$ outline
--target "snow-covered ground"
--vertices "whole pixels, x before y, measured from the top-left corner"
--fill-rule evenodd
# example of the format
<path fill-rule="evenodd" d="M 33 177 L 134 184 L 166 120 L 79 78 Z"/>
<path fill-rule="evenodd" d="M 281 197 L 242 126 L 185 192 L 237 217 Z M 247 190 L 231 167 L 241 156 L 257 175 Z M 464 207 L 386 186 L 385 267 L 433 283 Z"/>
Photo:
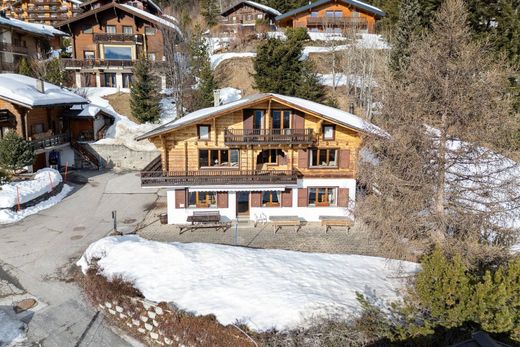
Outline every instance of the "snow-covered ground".
<path fill-rule="evenodd" d="M 62 182 L 62 177 L 57 170 L 49 168 L 43 168 L 45 169 L 38 170 L 33 179 L 31 180 L 8 183 L 0 186 L 0 208 L 11 208 L 18 204 L 18 193 L 20 196 L 20 203 L 22 204 L 32 200 L 52 190 L 57 185 Z"/>
<path fill-rule="evenodd" d="M 116 112 L 107 100 L 102 97 L 120 92 L 128 93 L 130 89 L 108 88 L 82 88 L 80 92 L 85 94 L 91 104 L 99 107 L 104 111 L 116 118 L 114 124 L 107 130 L 106 137 L 96 142 L 98 144 L 123 145 L 131 149 L 139 151 L 153 151 L 157 149 L 149 140 L 135 141 L 136 137 L 154 129 L 159 126 L 172 120 L 176 117 L 175 107 L 170 98 L 163 98 L 161 101 L 161 119 L 160 123 L 156 124 L 147 123 L 143 124 L 138 124 L 132 121 L 127 117 Z"/>
<path fill-rule="evenodd" d="M 230 324 L 239 321 L 258 331 L 263 331 L 271 328 L 284 329 L 305 325 L 305 318 L 331 314 L 356 314 L 360 308 L 356 298 L 356 291 L 370 296 L 376 295 L 386 301 L 392 301 L 400 298 L 399 291 L 404 283 L 402 277 L 416 272 L 420 268 L 418 264 L 367 256 L 308 253 L 280 250 L 268 250 L 199 243 L 164 243 L 146 240 L 133 235 L 118 237 L 107 237 L 91 244 L 77 264 L 86 271 L 94 259 L 99 259 L 97 263 L 102 274 L 110 279 L 119 276 L 132 283 L 148 300 L 172 302 L 180 308 L 198 315 L 215 314 L 221 324 Z"/>
<path fill-rule="evenodd" d="M 211 67 L 213 69 L 215 69 L 219 64 L 225 60 L 237 58 L 247 58 L 256 57 L 256 53 L 250 52 L 232 52 L 228 53 L 224 53 L 214 54 L 210 55 Z"/>
<path fill-rule="evenodd" d="M 22 342 L 26 339 L 25 335 L 26 327 L 24 323 L 12 317 L 6 312 L 4 310 L 0 310 L 0 347 L 8 346 L 12 346 Z"/>
<path fill-rule="evenodd" d="M 220 102 L 221 104 L 225 104 L 238 100 L 242 98 L 242 92 L 238 89 L 230 87 L 227 87 L 219 89 L 220 93 Z"/>
<path fill-rule="evenodd" d="M 321 84 L 328 86 L 344 86 L 348 85 L 358 87 L 356 88 L 371 87 L 377 87 L 376 81 L 372 80 L 370 83 L 368 79 L 363 78 L 363 76 L 355 75 L 349 75 L 341 73 L 336 73 L 334 77 L 333 74 L 318 74 Z"/>

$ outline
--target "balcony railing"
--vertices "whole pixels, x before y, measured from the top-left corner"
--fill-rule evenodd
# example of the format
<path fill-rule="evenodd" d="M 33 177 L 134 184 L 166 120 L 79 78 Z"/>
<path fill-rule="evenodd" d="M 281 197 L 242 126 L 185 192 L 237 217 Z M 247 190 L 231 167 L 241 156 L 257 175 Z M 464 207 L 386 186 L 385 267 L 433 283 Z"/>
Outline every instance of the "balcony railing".
<path fill-rule="evenodd" d="M 225 170 L 214 169 L 209 170 L 190 171 L 174 172 L 152 171 L 141 171 L 141 186 L 178 186 L 201 185 L 207 186 L 216 185 L 233 185 L 237 184 L 242 185 L 279 184 L 296 184 L 298 176 L 296 171 L 287 171 L 271 170 L 267 171 L 249 170 Z"/>
<path fill-rule="evenodd" d="M 314 140 L 313 129 L 225 129 L 224 142 L 228 145 L 253 144 L 312 144 Z"/>
<path fill-rule="evenodd" d="M 51 147 L 56 146 L 70 142 L 70 136 L 67 134 L 59 134 L 57 135 L 52 136 L 42 139 L 40 139 L 31 141 L 32 147 L 33 145 L 33 150 L 36 150 L 43 149 Z"/>
<path fill-rule="evenodd" d="M 307 25 L 329 26 L 362 27 L 367 27 L 368 23 L 365 18 L 357 17 L 331 17 L 324 16 L 320 17 L 307 17 Z"/>
<path fill-rule="evenodd" d="M 9 43 L 0 42 L 0 51 L 7 52 L 17 53 L 22 54 L 28 54 L 28 49 L 27 47 L 23 47 L 19 45 L 15 44 Z"/>
<path fill-rule="evenodd" d="M 143 42 L 143 36 L 140 34 L 116 34 L 100 33 L 96 33 L 94 34 L 93 35 L 93 41 L 97 43 L 98 42 L 132 42 L 138 44 L 142 44 Z"/>
<path fill-rule="evenodd" d="M 120 68 L 129 67 L 133 67 L 137 60 L 115 60 L 93 59 L 71 59 L 63 58 L 61 60 L 66 68 L 114 68 L 118 67 Z M 150 63 L 155 67 L 162 67 L 165 63 L 161 61 L 155 61 Z"/>

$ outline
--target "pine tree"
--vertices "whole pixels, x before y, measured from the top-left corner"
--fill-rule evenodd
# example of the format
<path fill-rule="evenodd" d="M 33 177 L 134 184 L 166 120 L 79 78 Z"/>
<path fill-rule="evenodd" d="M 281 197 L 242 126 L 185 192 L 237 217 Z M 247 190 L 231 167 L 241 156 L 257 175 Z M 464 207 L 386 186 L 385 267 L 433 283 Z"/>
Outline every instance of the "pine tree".
<path fill-rule="evenodd" d="M 207 60 L 203 65 L 200 71 L 199 79 L 198 88 L 196 107 L 197 109 L 207 107 L 213 106 L 214 100 L 213 93 L 218 87 L 213 75 L 209 60 Z"/>
<path fill-rule="evenodd" d="M 255 87 L 262 92 L 272 92 L 290 96 L 295 96 L 304 98 L 318 102 L 322 101 L 325 94 L 324 87 L 320 84 L 311 62 L 307 61 L 302 61 L 303 46 L 304 40 L 308 39 L 308 35 L 303 28 L 287 30 L 287 40 L 282 40 L 275 38 L 270 38 L 264 43 L 257 48 L 257 55 L 254 61 L 255 72 L 253 75 L 255 83 Z"/>
<path fill-rule="evenodd" d="M 26 58 L 22 57 L 18 65 L 18 72 L 19 74 L 31 77 L 34 77 L 34 72 L 31 67 Z"/>
<path fill-rule="evenodd" d="M 511 304 L 511 297 L 508 295 L 502 266 L 493 276 L 490 271 L 486 271 L 482 282 L 476 285 L 476 297 L 478 313 L 478 320 L 482 327 L 485 331 L 498 333 L 509 332 L 513 327 L 513 310 L 514 308 Z"/>
<path fill-rule="evenodd" d="M 59 59 L 54 58 L 47 62 L 46 64 L 44 80 L 52 84 L 60 86 L 66 84 L 66 78 L 65 69 L 63 68 Z"/>
<path fill-rule="evenodd" d="M 32 164 L 34 160 L 34 154 L 33 149 L 30 143 L 19 136 L 14 131 L 10 131 L 0 142 L 0 166 L 5 169 L 14 172 L 23 168 L 24 167 Z"/>
<path fill-rule="evenodd" d="M 195 110 L 206 107 L 212 106 L 214 101 L 213 92 L 218 86 L 215 80 L 211 66 L 207 43 L 203 35 L 201 27 L 197 25 L 194 30 L 189 46 L 191 67 L 193 75 L 197 80 L 198 87 L 195 95 L 195 99 L 193 107 Z"/>
<path fill-rule="evenodd" d="M 203 0 L 201 3 L 201 13 L 209 27 L 212 27 L 218 24 L 218 20 L 220 13 L 220 9 L 218 3 L 214 0 Z"/>
<path fill-rule="evenodd" d="M 160 118 L 159 90 L 157 78 L 153 72 L 150 63 L 146 57 L 142 55 L 135 64 L 133 70 L 133 78 L 130 95 L 130 103 L 132 115 L 142 122 L 157 122 Z"/>
<path fill-rule="evenodd" d="M 410 44 L 412 37 L 418 33 L 421 27 L 419 13 L 420 15 L 420 8 L 417 0 L 410 0 L 401 2 L 399 14 L 399 18 L 393 42 L 389 65 L 393 72 L 398 73 L 402 68 L 407 66 L 410 58 Z"/>

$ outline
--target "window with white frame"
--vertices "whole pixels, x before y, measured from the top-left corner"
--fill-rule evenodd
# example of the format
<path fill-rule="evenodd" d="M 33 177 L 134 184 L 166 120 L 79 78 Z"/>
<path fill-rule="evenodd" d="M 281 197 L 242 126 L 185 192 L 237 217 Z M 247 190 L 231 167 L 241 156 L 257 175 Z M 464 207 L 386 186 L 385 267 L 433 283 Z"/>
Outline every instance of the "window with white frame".
<path fill-rule="evenodd" d="M 336 198 L 336 187 L 313 187 L 308 189 L 308 206 L 315 207 L 321 207 L 336 206 L 337 203 Z"/>
<path fill-rule="evenodd" d="M 198 128 L 198 136 L 200 140 L 209 140 L 210 138 L 210 126 L 208 125 L 199 125 Z"/>

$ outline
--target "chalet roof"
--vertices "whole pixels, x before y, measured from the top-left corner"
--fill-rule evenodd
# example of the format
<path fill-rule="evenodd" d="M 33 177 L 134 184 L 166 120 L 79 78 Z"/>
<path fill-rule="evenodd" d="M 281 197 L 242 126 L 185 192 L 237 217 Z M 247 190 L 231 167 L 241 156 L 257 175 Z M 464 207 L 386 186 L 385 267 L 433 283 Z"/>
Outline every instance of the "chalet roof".
<path fill-rule="evenodd" d="M 4 27 L 8 27 L 13 29 L 29 33 L 37 36 L 52 37 L 57 37 L 68 36 L 66 33 L 55 28 L 53 26 L 35 23 L 31 23 L 12 18 L 0 16 L 0 26 Z"/>
<path fill-rule="evenodd" d="M 178 25 L 167 19 L 166 18 L 157 16 L 146 11 L 127 4 L 120 4 L 115 2 L 111 2 L 97 8 L 87 11 L 69 19 L 65 21 L 61 22 L 56 25 L 57 28 L 62 28 L 67 26 L 70 24 L 83 20 L 83 19 L 94 15 L 100 12 L 111 9 L 118 9 L 122 11 L 138 17 L 144 20 L 156 25 L 173 29 L 180 35 L 182 35 L 182 32 L 178 26 Z"/>
<path fill-rule="evenodd" d="M 36 88 L 37 79 L 30 77 L 17 74 L 5 73 L 7 74 L 0 74 L 0 99 L 28 108 L 71 105 L 89 103 L 86 99 L 64 88 L 45 82 L 44 85 L 44 93 L 39 92 Z"/>
<path fill-rule="evenodd" d="M 227 16 L 241 6 L 246 5 L 248 5 L 257 9 L 263 12 L 268 13 L 274 16 L 280 16 L 281 14 L 279 11 L 271 7 L 252 1 L 247 0 L 243 0 L 236 3 L 229 7 L 221 13 L 221 16 Z"/>
<path fill-rule="evenodd" d="M 162 10 L 154 1 L 150 0 L 144 0 L 146 1 L 140 0 L 135 0 L 141 2 L 144 4 L 148 5 L 158 12 L 162 14 Z M 79 2 L 79 6 L 83 8 L 85 8 L 90 5 L 97 3 L 104 0 L 88 0 L 83 2 Z M 121 3 L 125 3 L 129 1 L 125 0 L 115 0 L 116 2 Z M 110 2 L 114 0 L 111 0 L 110 0 L 106 2 Z"/>
<path fill-rule="evenodd" d="M 347 5 L 353 6 L 357 8 L 362 9 L 377 16 L 382 17 L 386 15 L 381 9 L 358 0 L 338 0 L 338 1 Z M 275 18 L 276 21 L 279 21 L 314 8 L 328 3 L 333 0 L 319 0 L 304 6 L 294 9 L 283 14 Z"/>
<path fill-rule="evenodd" d="M 387 136 L 384 131 L 371 123 L 364 120 L 359 117 L 347 112 L 311 101 L 295 97 L 291 97 L 273 93 L 260 93 L 245 97 L 239 100 L 215 107 L 204 108 L 188 114 L 181 118 L 174 120 L 138 137 L 137 140 L 141 140 L 160 135 L 185 126 L 197 123 L 208 118 L 216 117 L 232 111 L 243 109 L 250 105 L 266 100 L 274 100 L 294 108 L 317 115 L 327 120 L 357 131 L 382 136 Z"/>

